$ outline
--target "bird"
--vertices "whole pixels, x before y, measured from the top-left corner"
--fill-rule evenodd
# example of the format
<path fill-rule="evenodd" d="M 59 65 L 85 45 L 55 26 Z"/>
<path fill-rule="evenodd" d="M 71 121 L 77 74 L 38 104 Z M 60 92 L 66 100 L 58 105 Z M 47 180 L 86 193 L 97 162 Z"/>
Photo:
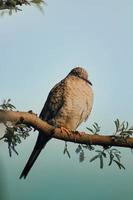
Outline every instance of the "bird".
<path fill-rule="evenodd" d="M 89 79 L 87 71 L 82 67 L 74 67 L 68 74 L 68 75 L 53 87 L 49 93 L 45 103 L 39 116 L 41 119 L 45 121 L 51 125 L 55 127 L 61 128 L 62 131 L 68 131 L 66 132 L 75 131 L 82 122 L 87 120 L 91 112 L 93 104 L 93 96 L 92 84 Z M 50 136 L 45 135 L 45 133 L 41 131 L 39 131 L 39 132 L 36 143 L 29 159 L 20 176 L 20 180 L 22 178 L 26 178 L 34 163 L 42 150 L 46 145 L 49 140 L 53 138 Z"/>

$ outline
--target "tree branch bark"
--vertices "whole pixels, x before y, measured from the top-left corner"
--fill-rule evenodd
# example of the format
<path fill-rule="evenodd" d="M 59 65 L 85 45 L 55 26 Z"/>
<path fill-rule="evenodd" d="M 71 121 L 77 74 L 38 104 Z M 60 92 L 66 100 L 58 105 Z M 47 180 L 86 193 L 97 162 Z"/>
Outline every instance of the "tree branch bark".
<path fill-rule="evenodd" d="M 128 138 L 125 140 L 114 140 L 113 137 L 114 139 L 113 135 L 105 136 L 107 135 L 93 135 L 88 133 L 82 132 L 77 132 L 70 131 L 70 134 L 66 133 L 67 132 L 62 132 L 60 128 L 56 128 L 52 126 L 46 122 L 42 120 L 34 114 L 32 113 L 26 112 L 10 111 L 0 110 L 0 123 L 4 123 L 8 121 L 15 123 L 21 121 L 23 122 L 23 124 L 29 125 L 33 127 L 35 129 L 43 132 L 47 135 L 60 140 L 67 141 L 75 143 L 90 145 L 94 145 L 107 146 L 117 146 L 122 147 L 133 148 L 133 138 Z"/>

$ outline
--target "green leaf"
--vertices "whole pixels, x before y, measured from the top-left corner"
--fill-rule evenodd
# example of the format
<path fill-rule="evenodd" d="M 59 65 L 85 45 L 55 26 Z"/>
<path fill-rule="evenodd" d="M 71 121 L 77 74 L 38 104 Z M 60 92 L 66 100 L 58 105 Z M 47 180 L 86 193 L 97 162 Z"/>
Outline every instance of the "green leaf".
<path fill-rule="evenodd" d="M 116 119 L 114 122 L 116 127 L 116 132 L 118 132 L 120 123 L 119 120 L 120 119 Z"/>
<path fill-rule="evenodd" d="M 113 152 L 120 154 L 122 153 L 117 149 L 114 148 L 110 150 L 111 153 L 115 153 Z"/>
<path fill-rule="evenodd" d="M 121 130 L 122 133 L 125 129 L 125 121 L 123 121 L 120 128 Z"/>
<path fill-rule="evenodd" d="M 103 151 L 99 150 L 94 151 L 101 154 Z"/>
<path fill-rule="evenodd" d="M 82 162 L 83 162 L 85 158 L 84 153 L 84 151 L 82 150 L 79 155 L 79 161 Z"/>
<path fill-rule="evenodd" d="M 100 160 L 100 168 L 103 169 L 103 156 L 101 155 L 99 156 Z"/>
<path fill-rule="evenodd" d="M 102 151 L 102 153 L 101 151 L 102 156 L 106 158 L 106 153 Z"/>
<path fill-rule="evenodd" d="M 8 107 L 12 109 L 14 108 L 15 109 L 17 108 L 13 105 L 12 104 L 8 104 Z"/>
<path fill-rule="evenodd" d="M 68 150 L 66 150 L 66 152 L 69 158 L 71 158 L 70 154 Z"/>
<path fill-rule="evenodd" d="M 87 129 L 88 130 L 92 132 L 93 134 L 94 132 L 91 128 L 87 127 L 86 127 Z"/>
<path fill-rule="evenodd" d="M 98 159 L 100 155 L 98 153 L 97 155 L 90 159 L 90 163 L 91 162 L 97 159 L 97 157 Z"/>
<path fill-rule="evenodd" d="M 94 122 L 93 126 L 97 131 L 97 126 L 95 124 Z"/>
<path fill-rule="evenodd" d="M 101 131 L 100 130 L 100 125 L 99 127 L 98 123 L 94 122 L 94 124 L 96 128 L 97 132 Z"/>
<path fill-rule="evenodd" d="M 120 170 L 121 168 L 125 169 L 124 165 L 123 165 L 119 162 L 117 160 L 113 160 L 118 166 Z"/>
<path fill-rule="evenodd" d="M 79 144 L 75 151 L 77 154 L 82 150 L 81 144 L 80 146 Z"/>
<path fill-rule="evenodd" d="M 10 99 L 8 99 L 7 102 L 8 103 L 12 100 Z"/>
<path fill-rule="evenodd" d="M 128 128 L 129 124 L 128 122 L 125 122 L 125 130 L 129 129 Z"/>
<path fill-rule="evenodd" d="M 66 148 L 64 148 L 63 154 L 67 153 L 66 152 Z"/>
<path fill-rule="evenodd" d="M 119 154 L 115 153 L 114 154 L 115 156 L 120 163 L 120 160 L 121 156 Z"/>
<path fill-rule="evenodd" d="M 113 161 L 114 155 L 110 153 L 110 160 L 108 165 L 110 166 L 111 165 Z"/>

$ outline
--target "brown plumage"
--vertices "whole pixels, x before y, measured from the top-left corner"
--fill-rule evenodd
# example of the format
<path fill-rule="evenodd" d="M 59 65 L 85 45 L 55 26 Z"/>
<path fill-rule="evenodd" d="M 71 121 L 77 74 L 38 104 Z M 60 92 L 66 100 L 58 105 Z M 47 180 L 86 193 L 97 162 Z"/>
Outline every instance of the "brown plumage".
<path fill-rule="evenodd" d="M 91 111 L 93 103 L 93 94 L 91 86 L 92 85 L 90 81 L 88 79 L 88 75 L 85 69 L 84 69 L 80 67 L 75 67 L 77 68 L 72 69 L 70 73 L 61 81 L 53 87 L 49 94 L 42 110 L 40 114 L 41 119 L 46 121 L 50 124 L 56 127 L 63 127 L 69 130 L 76 130 L 79 125 L 88 118 L 89 115 Z M 41 151 L 45 146 L 47 142 L 52 138 L 47 136 L 44 133 L 40 132 L 39 133 L 35 146 L 29 159 L 20 177 L 21 178 L 26 178 L 26 177 Z"/>

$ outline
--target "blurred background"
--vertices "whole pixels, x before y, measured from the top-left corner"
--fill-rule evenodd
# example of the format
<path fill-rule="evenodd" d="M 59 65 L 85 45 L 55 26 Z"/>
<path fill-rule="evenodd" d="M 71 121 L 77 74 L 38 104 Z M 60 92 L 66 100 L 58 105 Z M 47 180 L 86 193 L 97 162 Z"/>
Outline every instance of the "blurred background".
<path fill-rule="evenodd" d="M 133 61 L 132 57 L 133 45 L 133 2 L 130 0 L 85 0 L 81 1 L 73 0 L 64 1 L 60 0 L 53 1 L 47 0 L 47 6 L 44 7 L 44 15 L 37 9 L 31 6 L 22 7 L 23 11 L 14 13 L 10 16 L 7 14 L 0 18 L 1 31 L 0 32 L 0 89 L 1 93 L 0 100 L 11 98 L 13 103 L 17 108 L 17 110 L 24 111 L 32 110 L 39 114 L 50 90 L 54 85 L 67 75 L 72 68 L 76 66 L 82 66 L 88 71 L 90 80 L 93 84 L 94 96 L 95 94 L 93 110 L 90 117 L 86 123 L 79 127 L 79 130 L 86 131 L 86 126 L 91 126 L 93 122 L 98 122 L 101 127 L 101 134 L 112 134 L 115 129 L 113 121 L 117 118 L 128 121 L 133 126 Z M 87 152 L 84 163 L 79 163 L 78 156 L 75 152 L 77 145 L 68 143 L 68 147 L 71 154 L 71 159 L 63 154 L 64 142 L 55 140 L 50 141 L 45 150 L 41 154 L 26 180 L 19 180 L 19 176 L 32 150 L 36 140 L 37 132 L 34 132 L 30 137 L 17 147 L 20 156 L 13 154 L 12 158 L 9 157 L 6 143 L 0 141 L 0 200 L 16 200 L 21 199 L 36 200 L 34 199 L 60 200 L 64 199 L 77 200 L 85 199 L 98 200 L 112 199 L 131 200 L 132 194 L 133 156 L 130 149 L 125 149 L 119 148 L 122 152 L 122 163 L 126 166 L 126 170 L 119 170 L 117 166 L 108 167 L 106 161 L 103 171 L 99 167 L 99 162 L 97 161 L 90 163 L 89 160 L 96 152 Z M 3 133 L 3 129 L 0 125 L 1 133 Z"/>

